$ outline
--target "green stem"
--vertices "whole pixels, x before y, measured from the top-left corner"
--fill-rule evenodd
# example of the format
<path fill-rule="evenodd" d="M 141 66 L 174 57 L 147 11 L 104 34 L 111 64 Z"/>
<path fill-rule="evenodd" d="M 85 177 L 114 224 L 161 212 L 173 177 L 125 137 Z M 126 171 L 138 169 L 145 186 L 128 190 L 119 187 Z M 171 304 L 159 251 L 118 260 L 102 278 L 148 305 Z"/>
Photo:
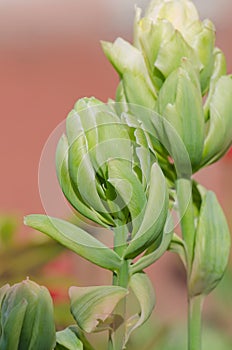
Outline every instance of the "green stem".
<path fill-rule="evenodd" d="M 124 342 L 125 334 L 125 324 L 126 304 L 126 300 L 124 297 L 119 303 L 114 311 L 115 316 L 115 320 L 113 326 L 112 324 L 112 329 L 109 333 L 108 350 L 122 350 Z M 125 249 L 127 245 L 127 238 L 128 232 L 125 226 L 118 226 L 114 232 L 114 249 L 116 253 L 120 256 L 122 256 Z M 128 287 L 129 277 L 129 260 L 123 260 L 120 269 L 114 273 L 113 278 L 113 285 L 122 286 L 120 287 L 126 288 Z"/>
<path fill-rule="evenodd" d="M 189 299 L 188 321 L 188 350 L 201 350 L 201 332 L 202 324 L 201 320 L 202 308 L 204 297 L 202 296 L 198 296 Z"/>
<path fill-rule="evenodd" d="M 124 251 L 127 246 L 127 242 L 128 232 L 126 224 L 121 226 L 119 226 L 115 227 L 114 232 L 114 250 L 121 258 L 123 255 Z"/>
<path fill-rule="evenodd" d="M 187 250 L 187 259 L 188 273 L 192 272 L 191 271 L 191 267 L 193 258 L 193 254 L 195 238 L 194 214 L 192 196 L 192 183 L 191 179 L 186 179 L 182 178 L 177 180 L 177 194 L 179 211 L 182 236 L 186 244 Z"/>
<path fill-rule="evenodd" d="M 177 191 L 178 203 L 182 236 L 185 242 L 186 246 L 187 260 L 186 264 L 187 274 L 187 279 L 189 282 L 194 255 L 195 235 L 194 214 L 192 194 L 192 183 L 191 179 L 177 179 Z M 201 350 L 201 319 L 203 296 L 196 296 L 198 297 L 189 298 L 188 303 L 188 350 Z"/>

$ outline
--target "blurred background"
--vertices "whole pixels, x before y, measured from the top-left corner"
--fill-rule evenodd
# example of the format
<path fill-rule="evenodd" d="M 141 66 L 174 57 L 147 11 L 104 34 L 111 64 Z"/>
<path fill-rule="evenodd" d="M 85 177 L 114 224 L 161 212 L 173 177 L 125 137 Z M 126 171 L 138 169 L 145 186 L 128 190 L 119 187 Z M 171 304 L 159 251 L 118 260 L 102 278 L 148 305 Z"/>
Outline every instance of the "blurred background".
<path fill-rule="evenodd" d="M 48 285 L 57 305 L 56 322 L 61 327 L 71 320 L 65 317 L 67 295 L 67 289 L 70 284 L 87 285 L 110 283 L 111 275 L 100 272 L 88 263 L 68 253 L 55 244 L 41 236 L 23 227 L 22 216 L 31 213 L 60 213 L 65 205 L 54 199 L 53 194 L 57 187 L 52 190 L 54 173 L 53 154 L 47 159 L 40 159 L 43 148 L 52 132 L 63 121 L 77 99 L 86 96 L 94 96 L 104 101 L 114 96 L 118 80 L 117 75 L 105 57 L 100 46 L 100 40 L 112 41 L 119 36 L 131 40 L 135 3 L 143 8 L 148 4 L 148 0 L 65 0 L 0 0 L 0 109 L 1 127 L 0 148 L 1 170 L 0 193 L 0 223 L 1 243 L 0 254 L 1 264 L 0 273 L 1 285 L 7 281 L 15 282 L 29 275 L 38 281 Z M 176 257 L 168 252 L 159 262 L 148 271 L 155 286 L 158 301 L 154 318 L 157 331 L 154 336 L 154 326 L 149 325 L 141 332 L 147 332 L 148 343 L 144 345 L 144 349 L 152 349 L 153 344 L 159 344 L 159 349 L 175 349 L 181 349 L 184 345 L 179 342 L 178 334 L 184 334 L 183 330 L 186 326 L 185 276 L 181 265 Z M 207 329 L 204 349 L 232 349 L 232 344 L 232 264 L 219 287 L 207 300 L 204 311 L 205 326 Z M 232 72 L 232 48 L 231 44 L 232 30 L 231 18 L 232 12 L 231 0 L 195 0 L 202 19 L 208 17 L 214 21 L 217 31 L 217 44 L 224 52 L 227 58 L 228 72 Z M 232 153 L 228 152 L 226 156 L 215 165 L 201 171 L 197 177 L 205 186 L 215 191 L 225 211 L 231 230 L 232 228 Z M 133 349 L 142 349 L 138 334 L 134 339 Z M 42 180 L 38 186 L 39 163 Z"/>

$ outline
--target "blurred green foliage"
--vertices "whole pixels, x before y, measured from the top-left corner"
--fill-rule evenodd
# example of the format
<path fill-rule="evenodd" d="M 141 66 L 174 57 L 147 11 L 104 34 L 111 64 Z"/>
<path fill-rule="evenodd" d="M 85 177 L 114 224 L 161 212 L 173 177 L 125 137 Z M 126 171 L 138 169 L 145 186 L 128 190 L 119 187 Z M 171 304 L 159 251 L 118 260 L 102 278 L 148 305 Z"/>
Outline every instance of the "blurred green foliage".
<path fill-rule="evenodd" d="M 56 242 L 44 236 L 32 235 L 23 239 L 19 237 L 20 227 L 20 223 L 18 218 L 16 215 L 6 214 L 0 214 L 0 287 L 7 283 L 12 285 L 23 280 L 28 276 L 41 285 L 45 285 L 49 289 L 54 301 L 55 307 L 55 320 L 58 328 L 60 328 L 74 322 L 69 309 L 68 290 L 69 286 L 76 283 L 76 277 L 68 276 L 63 273 L 59 273 L 55 276 L 51 276 L 44 272 L 44 268 L 51 262 L 58 258 L 64 252 L 64 248 Z"/>

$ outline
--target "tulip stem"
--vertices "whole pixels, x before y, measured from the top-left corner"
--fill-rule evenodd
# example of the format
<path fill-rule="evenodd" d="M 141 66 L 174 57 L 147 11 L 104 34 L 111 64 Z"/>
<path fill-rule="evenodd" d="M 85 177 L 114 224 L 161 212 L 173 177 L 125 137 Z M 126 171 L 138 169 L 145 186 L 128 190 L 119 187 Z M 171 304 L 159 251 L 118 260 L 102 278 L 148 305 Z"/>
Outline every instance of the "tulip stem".
<path fill-rule="evenodd" d="M 123 256 L 124 251 L 127 246 L 127 242 L 128 232 L 126 224 L 121 226 L 116 226 L 114 229 L 114 249 L 117 254 L 121 257 Z"/>
<path fill-rule="evenodd" d="M 204 297 L 201 295 L 189 299 L 188 310 L 188 350 L 201 350 L 201 335 L 202 319 L 201 321 L 202 308 Z"/>
<path fill-rule="evenodd" d="M 188 272 L 191 273 L 191 267 L 193 256 L 195 237 L 194 214 L 192 195 L 192 183 L 191 179 L 181 178 L 177 180 L 177 193 L 179 212 L 182 235 L 187 247 L 187 260 Z"/>
<path fill-rule="evenodd" d="M 126 300 L 124 297 L 119 303 L 114 311 L 115 319 L 109 334 L 108 350 L 122 350 L 124 345 L 125 331 L 125 324 L 126 304 Z M 125 249 L 127 245 L 127 238 L 128 232 L 125 226 L 117 226 L 114 231 L 114 249 L 118 254 L 118 255 L 122 256 Z M 129 274 L 129 260 L 122 260 L 122 263 L 120 269 L 114 273 L 113 278 L 113 284 L 124 288 L 128 288 Z"/>
<path fill-rule="evenodd" d="M 195 235 L 194 214 L 192 194 L 192 183 L 191 179 L 186 179 L 182 178 L 177 180 L 177 191 L 178 203 L 182 236 L 186 244 L 187 250 L 187 278 L 189 281 L 194 253 Z M 201 313 L 202 309 L 203 297 L 201 296 L 193 297 L 188 299 L 188 350 L 201 350 Z"/>

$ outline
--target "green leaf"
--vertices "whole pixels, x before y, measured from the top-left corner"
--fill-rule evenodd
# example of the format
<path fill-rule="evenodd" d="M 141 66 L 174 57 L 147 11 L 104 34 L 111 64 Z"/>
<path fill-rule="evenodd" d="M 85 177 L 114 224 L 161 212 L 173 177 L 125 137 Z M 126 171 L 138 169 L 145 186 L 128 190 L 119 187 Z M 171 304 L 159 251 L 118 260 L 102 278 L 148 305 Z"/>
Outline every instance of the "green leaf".
<path fill-rule="evenodd" d="M 76 321 L 78 326 L 85 332 L 90 333 L 98 330 L 98 326 L 102 330 L 109 329 L 114 317 L 113 311 L 120 300 L 126 296 L 128 292 L 127 289 L 121 287 L 115 286 L 94 286 L 92 287 L 71 287 L 69 290 L 69 294 L 71 301 L 71 311 L 73 316 Z"/>
<path fill-rule="evenodd" d="M 189 286 L 190 296 L 194 296 L 202 294 L 208 294 L 215 288 L 223 276 L 228 262 L 230 250 L 230 234 L 226 219 L 214 193 L 209 190 L 204 197 L 202 202 L 195 240 L 194 257 L 190 278 Z"/>
<path fill-rule="evenodd" d="M 153 286 L 148 276 L 145 273 L 141 272 L 135 274 L 131 276 L 130 280 L 129 285 L 136 297 L 139 303 L 140 308 L 140 312 L 136 315 L 133 316 L 127 320 L 126 325 L 125 346 L 132 332 L 146 322 L 150 316 L 154 308 L 155 304 L 155 295 Z"/>
<path fill-rule="evenodd" d="M 99 241 L 85 231 L 74 225 L 66 221 L 50 217 L 43 215 L 30 215 L 25 218 L 25 224 L 44 233 L 58 242 L 67 248 L 73 251 L 82 257 L 90 261 L 95 264 L 107 269 L 111 270 L 115 270 L 119 268 L 121 263 L 121 259 L 116 253 Z"/>
<path fill-rule="evenodd" d="M 63 349 L 68 350 L 83 350 L 83 345 L 76 335 L 70 328 L 67 328 L 61 331 L 57 332 L 56 333 L 56 340 L 57 344 L 61 345 Z M 55 349 L 58 349 L 57 345 Z"/>
<path fill-rule="evenodd" d="M 168 193 L 166 181 L 164 176 L 158 164 L 154 163 L 151 169 L 151 180 L 147 204 L 144 212 L 143 213 L 143 219 L 140 226 L 138 231 L 132 239 L 125 252 L 125 258 L 134 258 L 147 248 L 157 239 L 160 234 L 162 234 L 167 217 L 168 211 Z"/>

